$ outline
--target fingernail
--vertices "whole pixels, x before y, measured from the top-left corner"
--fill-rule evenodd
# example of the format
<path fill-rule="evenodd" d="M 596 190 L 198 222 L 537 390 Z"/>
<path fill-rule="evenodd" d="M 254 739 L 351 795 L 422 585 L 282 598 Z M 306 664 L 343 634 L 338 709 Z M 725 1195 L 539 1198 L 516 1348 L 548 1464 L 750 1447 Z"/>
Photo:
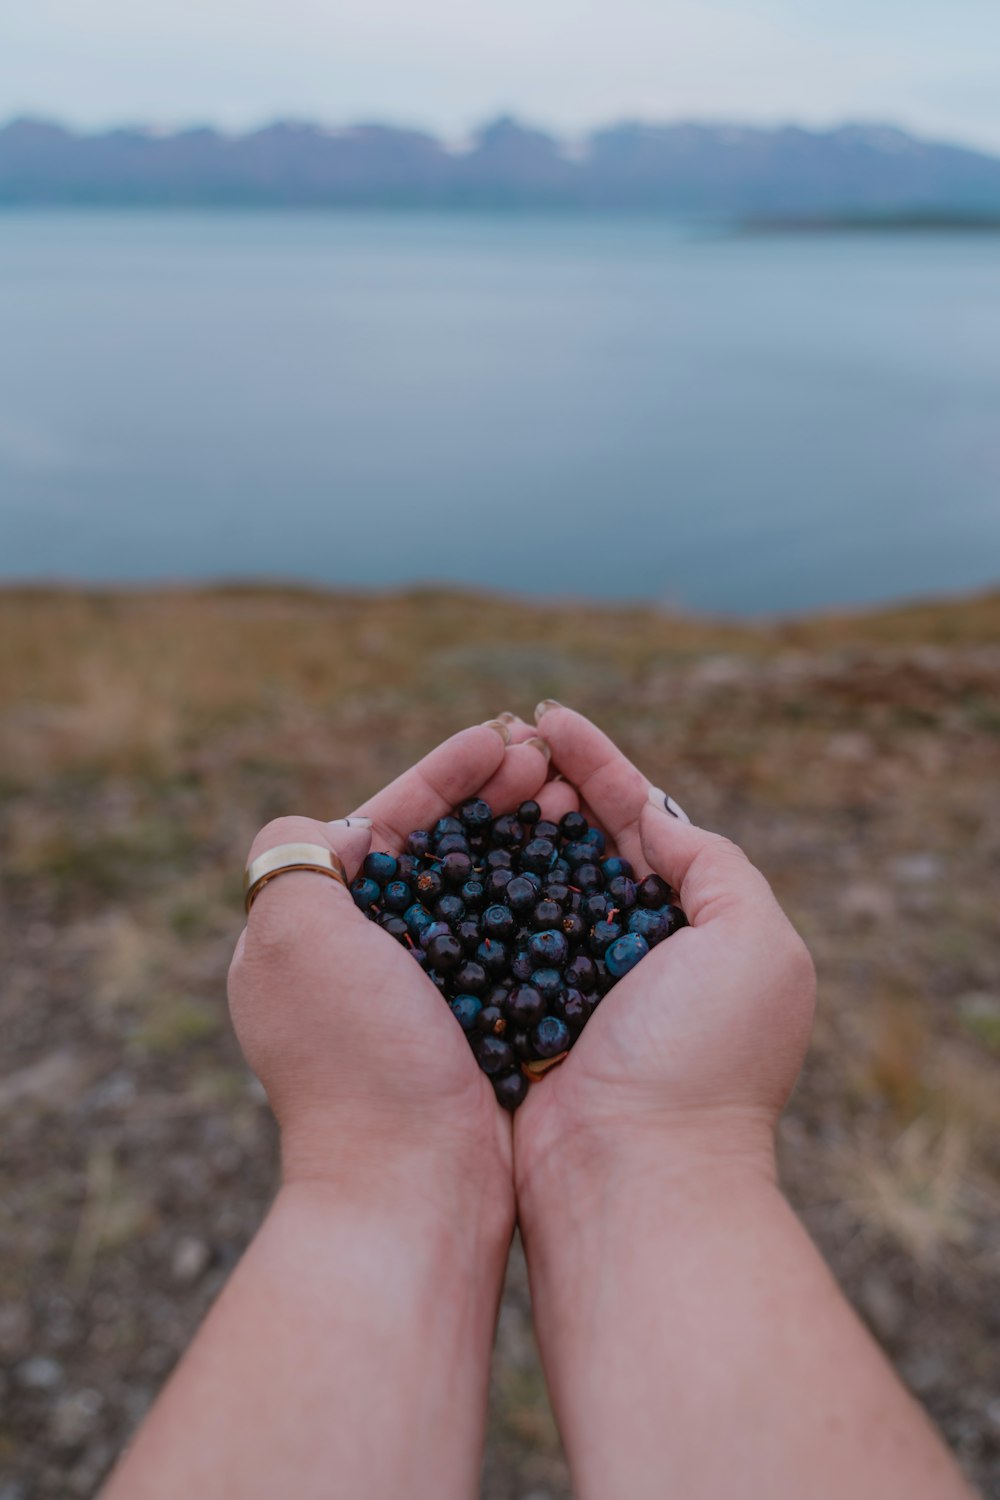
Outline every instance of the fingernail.
<path fill-rule="evenodd" d="M 551 748 L 547 742 L 541 737 L 533 737 L 524 741 L 524 744 L 532 746 L 539 750 L 547 760 L 551 760 Z"/>
<path fill-rule="evenodd" d="M 649 792 L 649 801 L 660 810 L 665 811 L 686 824 L 691 822 L 690 818 L 684 811 L 669 795 L 659 788 L 651 786 Z"/>
<path fill-rule="evenodd" d="M 326 825 L 331 828 L 339 828 L 343 827 L 358 828 L 371 828 L 373 825 L 373 820 L 366 817 L 353 816 L 332 820 Z"/>
<path fill-rule="evenodd" d="M 548 711 L 562 706 L 558 700 L 550 699 L 544 699 L 536 705 L 534 712 L 534 716 L 536 724 Z"/>
<path fill-rule="evenodd" d="M 497 716 L 499 721 L 509 726 L 518 723 L 518 716 L 510 711 L 506 711 Z"/>
<path fill-rule="evenodd" d="M 501 719 L 493 719 L 495 720 L 486 721 L 482 727 L 487 727 L 495 731 L 500 737 L 505 745 L 510 742 L 511 734 L 508 724 Z"/>

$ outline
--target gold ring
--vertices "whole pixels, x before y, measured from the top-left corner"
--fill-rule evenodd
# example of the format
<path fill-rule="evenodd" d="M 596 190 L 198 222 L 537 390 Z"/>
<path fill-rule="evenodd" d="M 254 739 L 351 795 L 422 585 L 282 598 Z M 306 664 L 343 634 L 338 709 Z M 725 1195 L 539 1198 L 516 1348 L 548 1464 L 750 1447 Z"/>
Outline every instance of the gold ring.
<path fill-rule="evenodd" d="M 259 891 L 276 876 L 291 871 L 310 871 L 322 874 L 337 881 L 346 887 L 348 883 L 345 868 L 339 856 L 327 847 L 309 843 L 292 843 L 275 847 L 263 853 L 249 863 L 244 875 L 245 909 L 248 914 Z"/>

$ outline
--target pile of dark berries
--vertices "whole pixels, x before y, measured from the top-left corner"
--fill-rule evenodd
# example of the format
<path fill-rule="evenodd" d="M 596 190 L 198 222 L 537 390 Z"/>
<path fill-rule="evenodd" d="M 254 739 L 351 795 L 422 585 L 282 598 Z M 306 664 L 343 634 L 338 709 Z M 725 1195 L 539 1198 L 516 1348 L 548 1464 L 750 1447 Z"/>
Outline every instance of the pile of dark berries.
<path fill-rule="evenodd" d="M 605 836 L 577 812 L 568 812 L 558 824 L 543 820 L 537 802 L 525 802 L 513 813 L 494 818 L 486 802 L 473 799 L 439 820 L 431 831 L 412 831 L 400 856 L 372 851 L 350 889 L 358 907 L 409 950 L 444 996 L 504 1108 L 515 1110 L 527 1094 L 528 1082 L 565 1057 L 605 994 L 657 944 L 687 924 L 666 883 L 656 874 L 637 881 L 628 860 L 605 856 Z"/>

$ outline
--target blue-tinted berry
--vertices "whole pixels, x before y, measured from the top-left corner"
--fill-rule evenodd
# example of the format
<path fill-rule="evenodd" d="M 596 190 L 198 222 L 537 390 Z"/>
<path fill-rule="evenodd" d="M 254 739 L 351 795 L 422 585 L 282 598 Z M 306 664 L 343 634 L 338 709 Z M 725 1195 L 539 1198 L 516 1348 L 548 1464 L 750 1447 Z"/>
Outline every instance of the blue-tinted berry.
<path fill-rule="evenodd" d="M 513 878 L 511 870 L 503 868 L 490 870 L 484 881 L 486 900 L 490 903 L 504 901 L 506 888 Z"/>
<path fill-rule="evenodd" d="M 633 878 L 633 868 L 629 860 L 616 856 L 611 856 L 601 861 L 601 868 L 606 880 L 610 881 L 616 877 L 623 876 Z"/>
<path fill-rule="evenodd" d="M 571 873 L 571 867 L 567 861 L 560 856 L 555 860 L 550 868 L 549 875 L 551 879 L 568 885 L 570 881 Z"/>
<path fill-rule="evenodd" d="M 550 820 L 542 819 L 533 828 L 533 838 L 547 840 L 558 846 L 560 836 L 560 831 L 558 825 Z"/>
<path fill-rule="evenodd" d="M 624 930 L 622 924 L 615 920 L 604 919 L 594 924 L 590 931 L 588 938 L 588 947 L 591 953 L 598 957 L 605 955 L 609 946 L 622 937 Z"/>
<path fill-rule="evenodd" d="M 419 903 L 414 903 L 403 914 L 410 934 L 415 940 L 419 940 L 424 931 L 432 925 L 433 919 L 430 913 Z"/>
<path fill-rule="evenodd" d="M 534 883 L 522 875 L 513 877 L 507 886 L 505 894 L 506 905 L 513 911 L 517 913 L 525 912 L 534 906 L 537 900 L 537 891 Z"/>
<path fill-rule="evenodd" d="M 572 1031 L 577 1032 L 581 1030 L 588 1020 L 593 1008 L 587 997 L 578 988 L 568 988 L 563 995 L 558 1003 L 559 1013 L 562 1019 L 566 1021 Z"/>
<path fill-rule="evenodd" d="M 595 852 L 591 845 L 580 841 L 575 841 L 564 846 L 561 857 L 573 870 L 582 864 L 594 862 Z"/>
<path fill-rule="evenodd" d="M 645 939 L 636 934 L 626 934 L 615 941 L 607 950 L 604 956 L 608 974 L 614 979 L 620 979 L 638 964 L 649 951 L 649 946 Z"/>
<path fill-rule="evenodd" d="M 530 977 L 531 986 L 537 990 L 546 1003 L 557 999 L 561 994 L 565 986 L 562 976 L 557 969 L 547 967 L 534 969 Z"/>
<path fill-rule="evenodd" d="M 636 888 L 634 882 L 628 877 L 623 875 L 614 877 L 608 882 L 607 892 L 613 904 L 620 912 L 628 912 L 636 906 Z"/>
<path fill-rule="evenodd" d="M 398 870 L 398 862 L 396 858 L 388 853 L 372 851 L 365 858 L 362 869 L 365 876 L 382 886 L 396 878 Z"/>
<path fill-rule="evenodd" d="M 495 976 L 502 974 L 507 971 L 509 960 L 506 946 L 503 941 L 496 938 L 487 937 L 478 946 L 475 952 L 475 959 L 486 971 L 488 975 Z"/>
<path fill-rule="evenodd" d="M 524 848 L 522 852 L 522 864 L 524 869 L 529 870 L 541 875 L 547 873 L 550 869 L 557 856 L 556 846 L 549 840 L 541 838 L 533 838 Z"/>
<path fill-rule="evenodd" d="M 606 847 L 606 839 L 604 833 L 600 830 L 594 827 L 589 827 L 587 831 L 583 836 L 583 841 L 591 844 L 598 852 L 603 854 Z"/>
<path fill-rule="evenodd" d="M 522 983 L 529 980 L 535 967 L 526 945 L 515 949 L 511 961 L 511 974 L 518 981 Z"/>
<path fill-rule="evenodd" d="M 406 924 L 401 915 L 390 912 L 384 914 L 380 919 L 380 924 L 385 931 L 398 941 L 405 942 L 409 936 Z"/>
<path fill-rule="evenodd" d="M 586 818 L 579 811 L 567 811 L 560 820 L 559 829 L 564 839 L 570 842 L 580 840 L 586 832 L 588 827 Z"/>
<path fill-rule="evenodd" d="M 413 883 L 421 867 L 420 861 L 407 852 L 398 857 L 398 879 Z"/>
<path fill-rule="evenodd" d="M 360 877 L 351 884 L 351 894 L 358 907 L 363 910 L 367 910 L 379 900 L 381 892 L 379 886 L 375 880 L 365 877 Z"/>
<path fill-rule="evenodd" d="M 469 845 L 467 837 L 463 834 L 447 834 L 437 842 L 435 852 L 440 859 L 453 852 L 469 853 Z"/>
<path fill-rule="evenodd" d="M 510 850 L 505 848 L 499 848 L 488 851 L 485 860 L 486 870 L 501 868 L 513 870 L 513 856 Z"/>
<path fill-rule="evenodd" d="M 409 834 L 406 843 L 407 851 L 413 856 L 419 859 L 423 857 L 430 851 L 432 844 L 432 837 L 429 831 L 423 830 L 415 830 Z"/>
<path fill-rule="evenodd" d="M 465 916 L 465 906 L 460 896 L 452 893 L 444 893 L 435 904 L 434 911 L 439 920 L 446 922 L 453 926 Z"/>
<path fill-rule="evenodd" d="M 626 925 L 627 932 L 643 937 L 652 948 L 667 935 L 667 926 L 660 912 L 638 907 L 629 913 Z"/>
<path fill-rule="evenodd" d="M 450 1003 L 450 1008 L 464 1031 L 469 1032 L 474 1028 L 478 1016 L 483 1008 L 481 1000 L 470 994 L 459 994 Z"/>
<path fill-rule="evenodd" d="M 523 841 L 525 834 L 525 828 L 518 819 L 511 815 L 504 815 L 496 819 L 493 826 L 492 835 L 495 845 L 509 847 L 519 846 Z"/>
<path fill-rule="evenodd" d="M 539 1057 L 545 1059 L 555 1057 L 567 1050 L 571 1041 L 570 1031 L 565 1021 L 557 1016 L 549 1014 L 543 1017 L 534 1029 L 533 1038 L 536 1051 Z"/>
<path fill-rule="evenodd" d="M 482 918 L 483 931 L 487 936 L 504 940 L 508 939 L 514 934 L 516 927 L 516 920 L 513 912 L 508 904 L 495 903 L 486 908 Z"/>
<path fill-rule="evenodd" d="M 464 834 L 462 825 L 458 818 L 453 816 L 445 816 L 438 820 L 433 829 L 433 839 L 437 841 L 449 834 Z"/>
<path fill-rule="evenodd" d="M 459 921 L 454 928 L 454 934 L 460 942 L 467 956 L 472 956 L 482 939 L 482 929 L 480 921 L 474 916 L 466 916 Z"/>
<path fill-rule="evenodd" d="M 383 903 L 389 910 L 400 913 L 404 912 L 413 904 L 413 892 L 408 884 L 401 880 L 395 880 L 387 883 L 382 894 Z"/>
<path fill-rule="evenodd" d="M 503 1038 L 489 1033 L 478 1040 L 475 1047 L 475 1054 L 482 1070 L 490 1076 L 495 1076 L 509 1071 L 514 1067 L 516 1060 L 512 1048 Z"/>
<path fill-rule="evenodd" d="M 531 914 L 530 925 L 537 931 L 554 927 L 560 922 L 562 915 L 562 909 L 555 901 L 546 898 L 538 902 Z"/>
<path fill-rule="evenodd" d="M 568 958 L 568 943 L 564 934 L 559 930 L 549 929 L 534 933 L 529 943 L 529 952 L 540 968 L 561 968 Z"/>
<path fill-rule="evenodd" d="M 595 891 L 581 897 L 580 914 L 584 921 L 590 925 L 607 917 L 612 908 L 612 903 L 606 891 Z"/>
<path fill-rule="evenodd" d="M 539 1020 L 545 1009 L 545 1001 L 534 985 L 522 984 L 511 990 L 506 1002 L 506 1012 L 514 1026 L 528 1028 Z"/>
<path fill-rule="evenodd" d="M 463 804 L 458 811 L 458 818 L 467 830 L 478 832 L 487 832 L 492 822 L 492 811 L 489 805 L 482 799 L 474 799 Z"/>
<path fill-rule="evenodd" d="M 465 882 L 458 892 L 468 909 L 477 910 L 482 907 L 485 899 L 485 888 L 482 880 L 475 876 Z"/>
<path fill-rule="evenodd" d="M 585 894 L 598 891 L 603 889 L 604 879 L 599 867 L 594 863 L 580 865 L 575 869 L 573 883 L 581 892 Z"/>
<path fill-rule="evenodd" d="M 429 924 L 425 926 L 421 934 L 421 940 L 425 948 L 435 938 L 439 936 L 451 936 L 451 929 L 448 923 L 435 919 Z"/>

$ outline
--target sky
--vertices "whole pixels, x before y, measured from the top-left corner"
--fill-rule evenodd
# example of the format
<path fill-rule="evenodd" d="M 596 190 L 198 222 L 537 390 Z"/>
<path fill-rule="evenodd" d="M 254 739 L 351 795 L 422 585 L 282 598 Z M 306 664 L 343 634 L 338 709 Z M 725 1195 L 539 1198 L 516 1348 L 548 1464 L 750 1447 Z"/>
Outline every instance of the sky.
<path fill-rule="evenodd" d="M 55 117 L 82 127 L 141 122 L 168 126 L 210 122 L 238 130 L 281 116 L 340 124 L 367 120 L 416 125 L 458 141 L 485 119 L 507 112 L 570 136 L 611 120 L 692 118 L 769 124 L 790 121 L 821 127 L 847 120 L 893 122 L 922 134 L 1000 150 L 1000 4 L 995 0 L 638 0 L 254 0 L 163 0 L 158 4 L 117 0 L 0 0 L 0 119 L 25 113 Z"/>

